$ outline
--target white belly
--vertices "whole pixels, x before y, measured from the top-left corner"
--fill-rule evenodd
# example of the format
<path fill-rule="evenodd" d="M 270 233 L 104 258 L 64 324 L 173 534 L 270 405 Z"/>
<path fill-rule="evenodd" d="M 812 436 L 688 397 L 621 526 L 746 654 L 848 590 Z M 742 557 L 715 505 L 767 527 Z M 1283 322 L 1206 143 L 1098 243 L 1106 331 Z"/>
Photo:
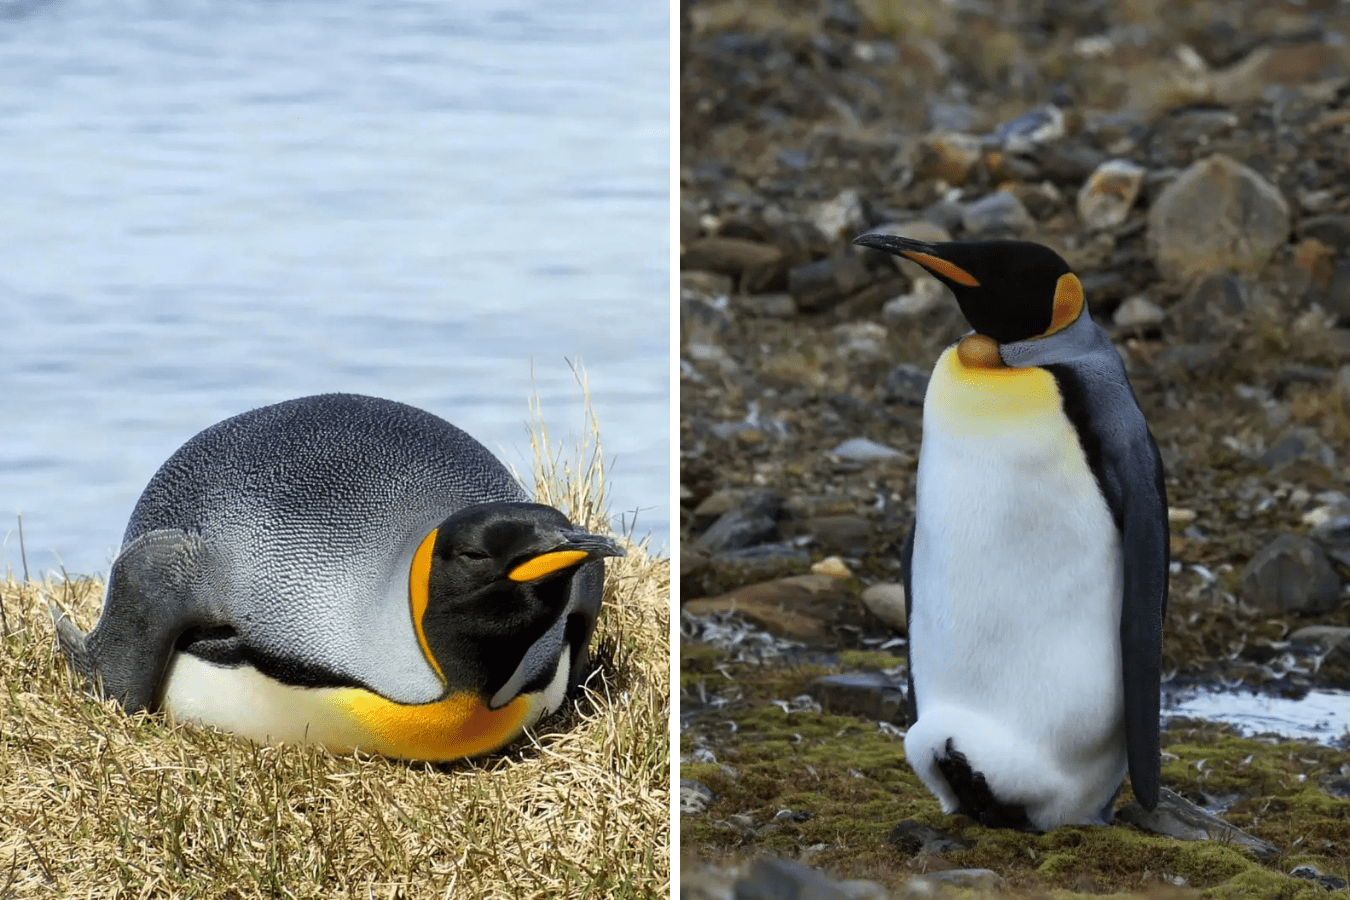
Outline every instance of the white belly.
<path fill-rule="evenodd" d="M 909 622 L 912 670 L 919 717 L 905 740 L 910 763 L 950 812 L 957 802 L 933 761 L 950 738 L 1001 801 L 1023 804 L 1036 827 L 1094 820 L 1120 784 L 1125 764 L 1119 625 L 1122 587 L 1122 556 L 1118 531 L 1058 401 L 1016 406 L 999 397 L 1000 387 L 953 377 L 946 357 L 936 370 L 926 406 L 917 488 L 917 517 L 911 575 L 914 608 Z M 1015 391 L 1023 399 L 1028 393 L 1025 383 Z"/>

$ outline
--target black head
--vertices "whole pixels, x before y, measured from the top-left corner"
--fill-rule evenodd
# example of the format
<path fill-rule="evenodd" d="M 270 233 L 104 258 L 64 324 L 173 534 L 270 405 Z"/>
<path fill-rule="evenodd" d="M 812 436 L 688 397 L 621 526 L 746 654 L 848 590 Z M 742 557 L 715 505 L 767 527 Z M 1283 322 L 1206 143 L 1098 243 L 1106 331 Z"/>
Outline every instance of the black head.
<path fill-rule="evenodd" d="M 598 577 L 573 583 L 582 567 L 608 556 L 627 555 L 613 539 L 579 530 L 555 508 L 531 503 L 491 503 L 469 507 L 446 519 L 426 538 L 414 557 L 411 574 L 413 619 L 425 652 L 448 683 L 493 694 L 512 676 L 524 655 L 563 615 L 580 617 L 579 622 L 567 622 L 567 635 L 588 641 L 600 603 Z M 427 587 L 419 605 L 418 583 Z M 581 586 L 596 596 L 577 596 Z"/>
<path fill-rule="evenodd" d="M 995 241 L 931 243 L 871 232 L 855 239 L 853 243 L 902 256 L 919 264 L 951 289 L 973 330 L 1002 344 L 1031 339 L 1057 331 L 1076 320 L 1084 307 L 1081 286 L 1065 261 L 1049 247 L 1027 241 Z"/>

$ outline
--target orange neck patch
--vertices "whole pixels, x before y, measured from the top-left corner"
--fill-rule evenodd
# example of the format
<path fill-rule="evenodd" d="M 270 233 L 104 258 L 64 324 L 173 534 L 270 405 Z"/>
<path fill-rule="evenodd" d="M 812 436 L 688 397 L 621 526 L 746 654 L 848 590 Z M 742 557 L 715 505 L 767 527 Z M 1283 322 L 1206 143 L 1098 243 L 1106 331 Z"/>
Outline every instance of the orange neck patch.
<path fill-rule="evenodd" d="M 977 334 L 972 334 L 963 339 L 957 346 L 957 356 L 963 367 L 970 368 L 989 369 L 1006 367 L 999 354 L 997 342 L 985 335 Z"/>
<path fill-rule="evenodd" d="M 444 761 L 491 752 L 513 739 L 529 724 L 537 701 L 526 695 L 519 696 L 500 709 L 490 710 L 482 699 L 472 693 L 455 693 L 440 701 L 419 705 L 401 705 L 362 689 L 343 689 L 338 700 L 370 736 L 370 740 L 361 742 L 361 749 L 404 759 Z"/>
<path fill-rule="evenodd" d="M 974 276 L 952 263 L 939 257 L 917 251 L 905 250 L 903 255 L 937 274 L 957 283 L 969 287 L 979 287 L 980 283 Z"/>
<path fill-rule="evenodd" d="M 409 578 L 409 592 L 412 620 L 419 642 L 425 657 L 436 673 L 443 685 L 447 682 L 445 676 L 431 652 L 424 632 L 423 621 L 429 601 L 429 576 L 433 551 L 439 529 L 433 529 L 421 543 L 415 552 L 410 569 Z"/>

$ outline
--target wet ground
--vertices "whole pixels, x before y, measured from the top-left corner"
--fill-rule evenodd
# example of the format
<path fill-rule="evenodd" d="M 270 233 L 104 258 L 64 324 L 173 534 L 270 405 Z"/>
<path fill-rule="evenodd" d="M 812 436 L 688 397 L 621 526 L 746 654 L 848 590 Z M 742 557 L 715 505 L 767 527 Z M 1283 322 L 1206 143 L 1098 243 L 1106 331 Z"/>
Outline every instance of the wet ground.
<path fill-rule="evenodd" d="M 823 2 L 699 2 L 682 4 L 681 564 L 684 773 L 713 793 L 706 811 L 684 816 L 682 846 L 702 860 L 741 860 L 766 851 L 896 887 L 916 871 L 985 860 L 1014 886 L 1129 891 L 1160 883 L 1291 896 L 1304 887 L 1297 860 L 1350 876 L 1350 804 L 1334 785 L 1350 768 L 1343 740 L 1350 664 L 1350 30 L 1350 8 L 1332 3 Z M 811 687 L 820 676 L 879 670 L 903 684 L 904 624 L 896 608 L 900 545 L 910 524 L 924 385 L 938 353 L 967 329 L 951 299 L 887 257 L 849 247 L 852 236 L 876 228 L 933 239 L 1017 237 L 1052 245 L 1081 276 L 1093 316 L 1114 338 L 1166 464 L 1173 558 L 1162 662 L 1170 693 L 1219 688 L 1184 700 L 1164 737 L 1164 785 L 1201 803 L 1217 778 L 1232 795 L 1224 817 L 1281 848 L 1278 860 L 1216 859 L 1120 828 L 1077 838 L 1081 852 L 977 830 L 976 848 L 939 864 L 899 854 L 884 838 L 902 818 L 943 823 L 935 804 L 907 770 L 883 690 L 868 714 L 817 711 Z M 1099 872 L 1086 857 L 1114 842 L 1114 868 Z M 1259 735 L 1282 728 L 1294 745 Z"/>

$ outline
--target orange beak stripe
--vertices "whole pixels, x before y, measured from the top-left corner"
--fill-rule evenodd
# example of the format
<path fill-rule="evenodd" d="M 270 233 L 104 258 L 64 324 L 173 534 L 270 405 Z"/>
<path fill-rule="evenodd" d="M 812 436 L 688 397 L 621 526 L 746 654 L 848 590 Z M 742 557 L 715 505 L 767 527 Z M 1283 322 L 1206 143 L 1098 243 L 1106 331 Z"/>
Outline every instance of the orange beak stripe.
<path fill-rule="evenodd" d="M 904 250 L 903 255 L 930 270 L 959 284 L 969 287 L 979 287 L 980 283 L 974 276 L 952 263 L 939 257 L 917 251 Z"/>
<path fill-rule="evenodd" d="M 429 578 L 433 551 L 439 529 L 433 529 L 416 549 L 410 569 L 409 582 L 409 595 L 413 624 L 424 655 L 443 684 L 447 682 L 445 676 L 431 652 L 423 629 L 423 620 L 429 601 Z"/>
<path fill-rule="evenodd" d="M 507 575 L 512 581 L 526 582 L 535 580 L 579 562 L 588 556 L 587 551 L 565 550 L 540 555 L 516 567 Z"/>

